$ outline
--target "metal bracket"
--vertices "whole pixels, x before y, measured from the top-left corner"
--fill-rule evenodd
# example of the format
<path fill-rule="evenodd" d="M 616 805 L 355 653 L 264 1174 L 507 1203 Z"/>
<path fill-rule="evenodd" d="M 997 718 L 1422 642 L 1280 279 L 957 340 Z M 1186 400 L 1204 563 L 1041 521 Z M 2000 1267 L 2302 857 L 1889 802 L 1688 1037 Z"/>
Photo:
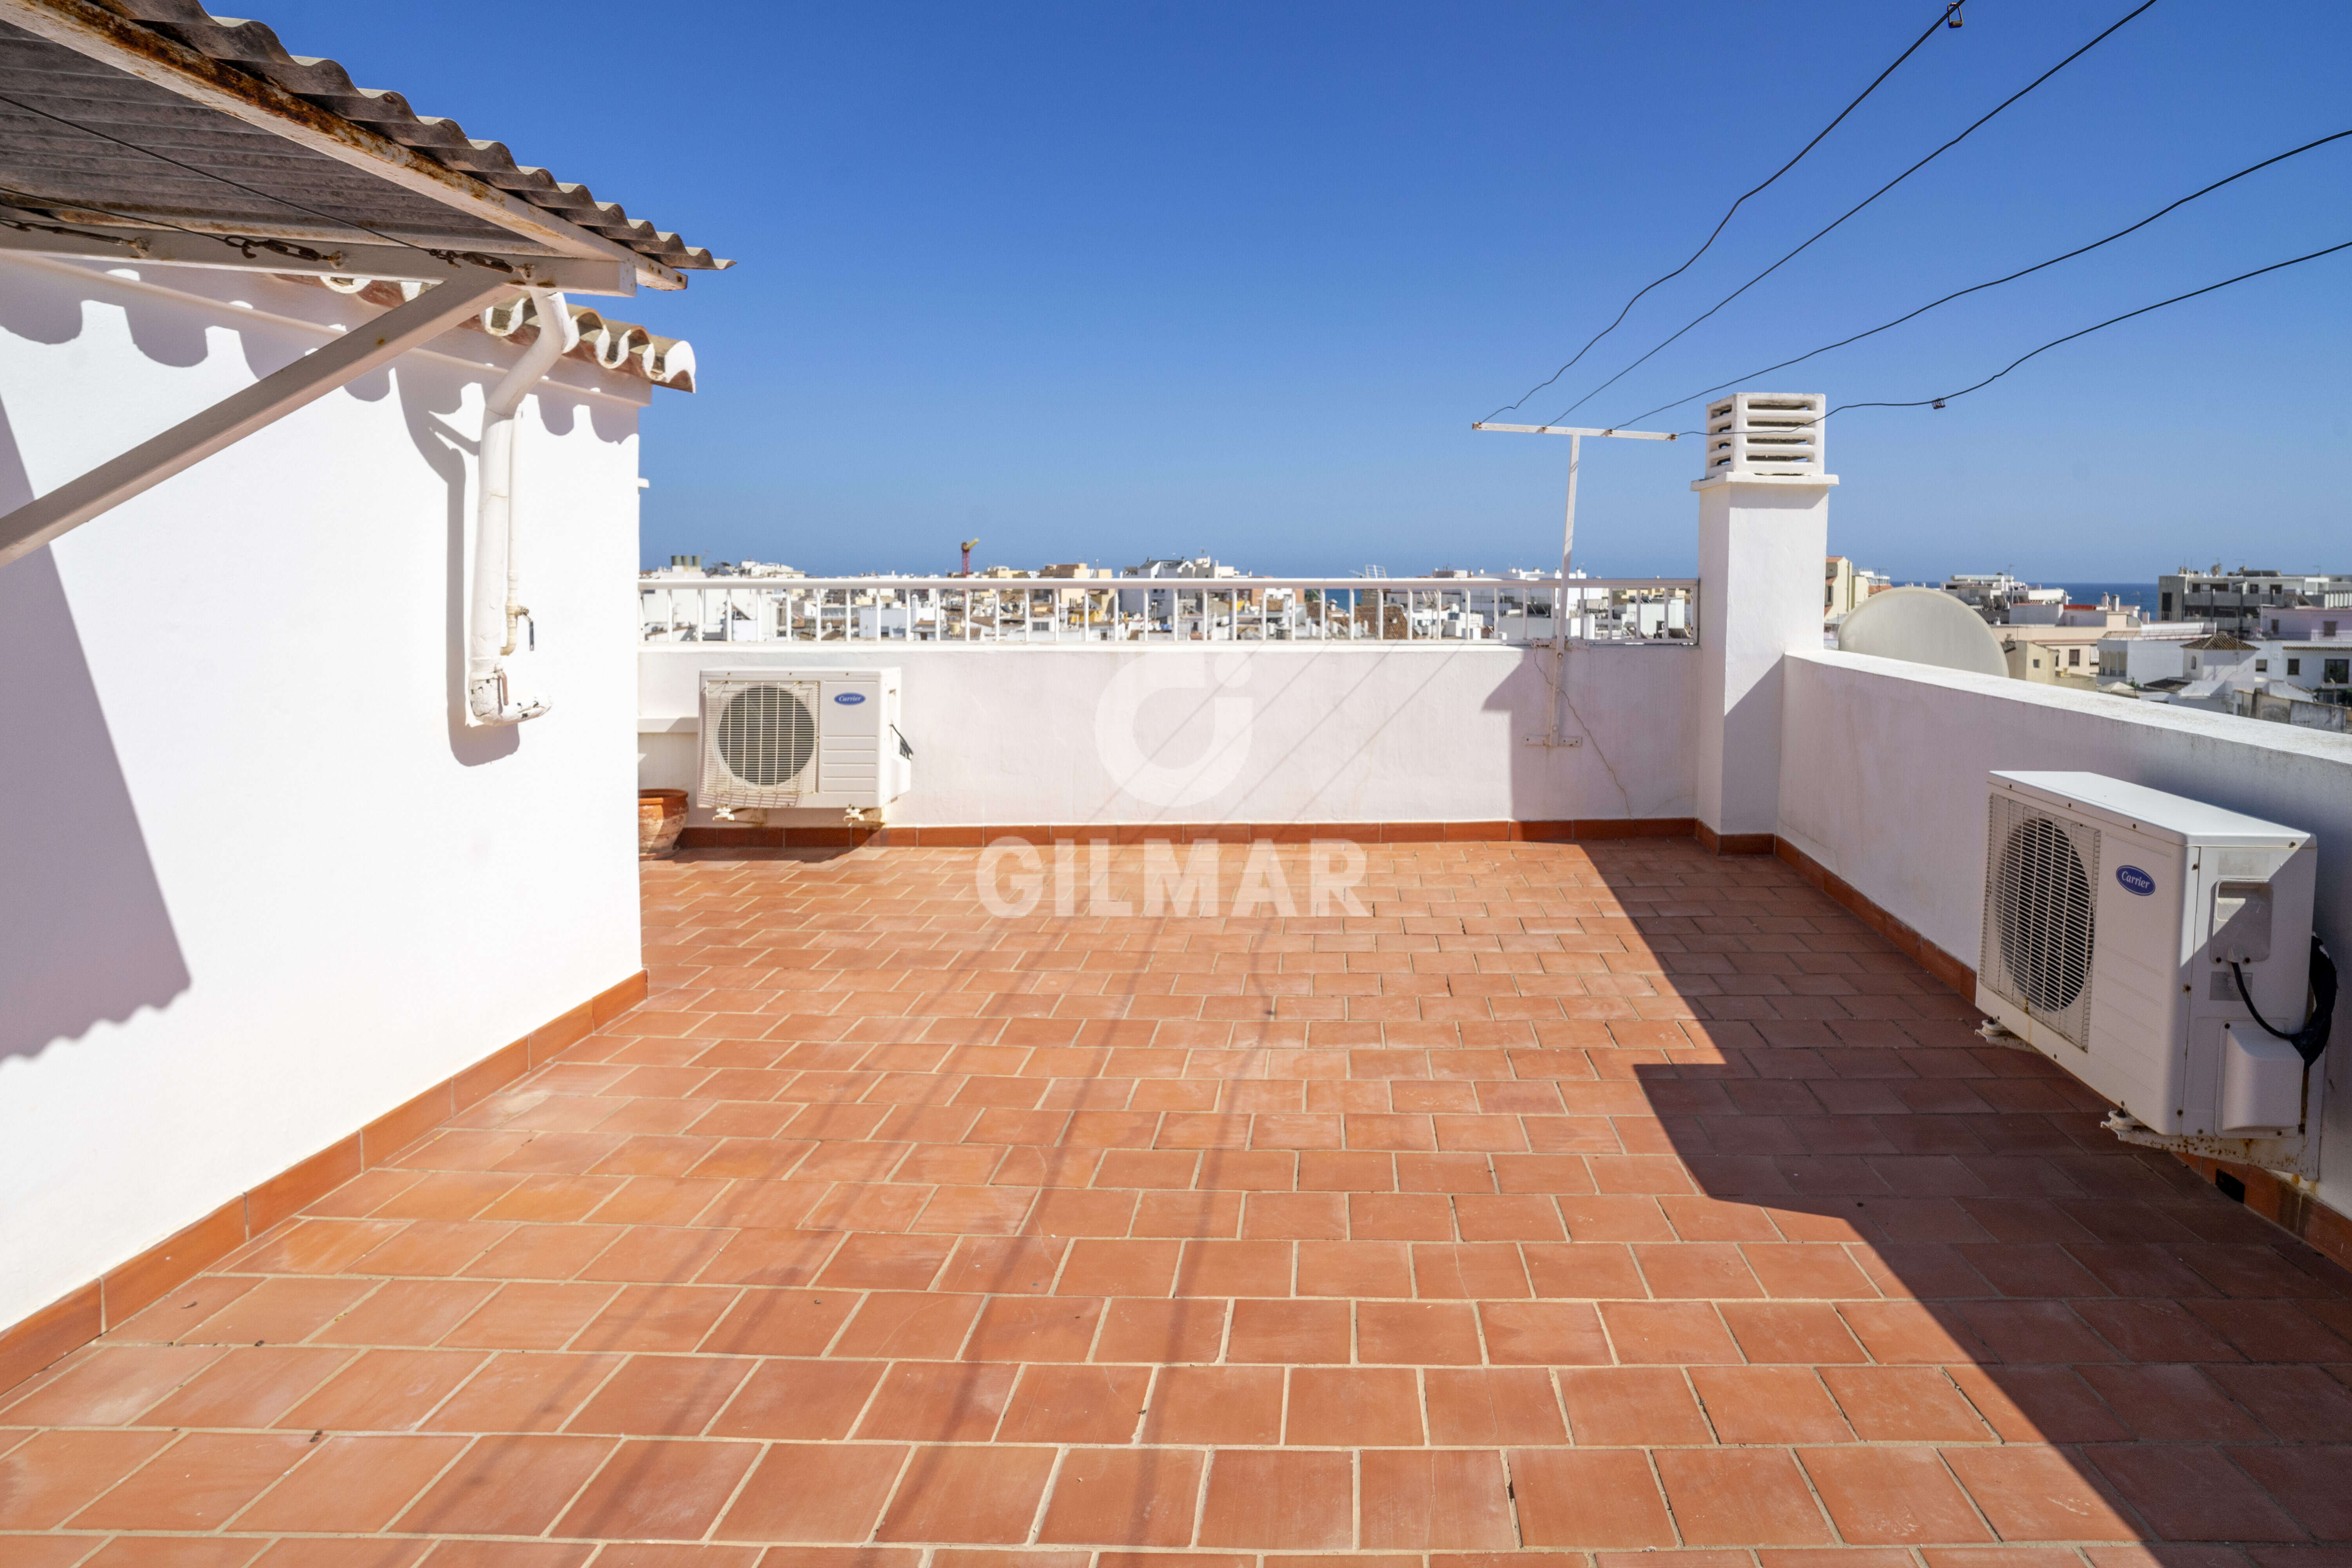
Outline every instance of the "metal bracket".
<path fill-rule="evenodd" d="M 0 566 L 5 566 L 69 531 L 429 340 L 515 289 L 503 275 L 480 270 L 441 283 L 346 332 L 253 384 L 0 518 Z"/>
<path fill-rule="evenodd" d="M 508 269 L 510 288 L 556 288 L 581 294 L 624 296 L 636 293 L 635 269 L 624 262 L 562 256 L 476 252 L 483 261 L 446 260 L 423 247 L 335 243 L 311 258 L 268 248 L 264 241 L 159 228 L 79 222 L 73 228 L 34 221 L 38 216 L 16 207 L 14 219 L 0 214 L 0 251 L 105 260 L 116 265 L 167 264 L 272 274 L 440 284 L 490 262 Z"/>
<path fill-rule="evenodd" d="M 2319 1178 L 2317 1137 L 2239 1138 L 2210 1135 L 2179 1135 L 2156 1132 L 2124 1110 L 2112 1110 L 2100 1125 L 2125 1143 L 2176 1153 L 2252 1166 L 2292 1177 Z"/>
<path fill-rule="evenodd" d="M 1996 1020 L 1987 1019 L 1974 1031 L 1986 1045 L 1997 1047 L 2016 1049 L 2041 1054 L 2032 1043 L 2009 1029 Z"/>

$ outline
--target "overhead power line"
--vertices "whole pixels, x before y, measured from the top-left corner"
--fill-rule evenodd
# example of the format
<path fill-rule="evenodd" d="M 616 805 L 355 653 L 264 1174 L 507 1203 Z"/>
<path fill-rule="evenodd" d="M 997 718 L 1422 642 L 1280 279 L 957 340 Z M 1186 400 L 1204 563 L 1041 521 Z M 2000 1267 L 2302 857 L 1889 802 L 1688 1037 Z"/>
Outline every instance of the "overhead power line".
<path fill-rule="evenodd" d="M 1859 402 L 1842 405 L 1842 409 L 1870 406 L 1907 407 L 1941 405 L 1947 401 L 1983 388 L 2046 351 L 2123 321 L 2277 270 L 2352 248 L 2352 239 L 2323 249 L 2265 267 L 2121 314 L 2041 345 L 1976 384 L 1937 397 L 1901 402 Z"/>
<path fill-rule="evenodd" d="M 1975 384 L 1937 396 L 1906 401 L 1860 401 L 1840 405 L 1815 420 L 1799 424 L 1818 424 L 1842 412 L 1861 407 L 1941 407 L 1948 401 L 1983 388 L 2049 350 L 2116 324 L 2275 271 L 2352 248 L 2352 239 L 2328 247 L 2258 268 L 2131 310 L 2045 342 Z M 1704 432 L 1682 432 L 1696 436 Z"/>
<path fill-rule="evenodd" d="M 1763 192 L 1797 164 L 1959 10 L 1958 0 L 1952 0 L 1916 39 L 1791 158 L 1768 178 L 1736 199 L 1704 242 L 1689 258 L 1671 271 L 1651 281 L 1634 293 L 1614 319 L 1548 378 L 1512 403 L 1502 405 L 1486 417 L 1490 422 L 1502 413 L 1517 409 L 1537 393 L 1557 382 L 1598 342 L 1623 321 L 1634 304 L 1647 293 L 1686 270 L 1705 254 L 1745 201 Z"/>
<path fill-rule="evenodd" d="M 1665 410 L 1789 367 L 1900 325 L 1952 300 L 2008 283 L 2082 255 L 2132 234 L 2184 205 L 2244 177 L 2294 156 L 2352 136 L 2352 129 L 2328 135 L 2264 160 L 2212 183 L 2173 202 L 2137 222 L 2094 241 L 2011 273 L 1954 291 L 1887 321 L 1769 366 L 1746 374 L 1658 406 L 1621 423 L 1628 426 L 1639 424 Z"/>
<path fill-rule="evenodd" d="M 1821 239 L 1948 151 L 2156 4 L 2156 0 L 2143 0 L 2143 3 L 1997 105 L 1988 112 L 1818 231 L 1578 400 L 1552 422 L 1557 423 L 1715 314 Z"/>

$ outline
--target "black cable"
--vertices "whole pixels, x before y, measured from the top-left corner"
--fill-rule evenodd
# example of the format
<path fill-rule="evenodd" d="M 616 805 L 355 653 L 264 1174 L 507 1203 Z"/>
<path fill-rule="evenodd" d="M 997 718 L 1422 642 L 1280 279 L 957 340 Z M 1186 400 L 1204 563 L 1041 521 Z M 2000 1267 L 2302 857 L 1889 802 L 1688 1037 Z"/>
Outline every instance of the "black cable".
<path fill-rule="evenodd" d="M 1865 407 L 1894 407 L 1942 406 L 1947 401 L 1983 388 L 2045 351 L 2115 324 L 2262 275 L 2352 248 L 2352 240 L 2268 266 L 2122 314 L 2044 343 L 1979 383 L 1936 397 L 1906 401 L 1870 401 L 1848 403 L 1831 409 L 1815 420 L 1790 420 L 1789 428 L 1801 428 L 1825 422 L 1830 417 L 1851 409 Z M 1681 435 L 1704 436 L 1704 431 L 1684 431 Z"/>
<path fill-rule="evenodd" d="M 1516 409 L 1535 395 L 1556 382 L 1601 339 L 1622 323 L 1634 304 L 1651 290 L 1683 273 L 1706 252 L 1742 205 L 1771 185 L 1806 155 L 1907 59 L 1959 8 L 1958 0 L 1953 0 L 1929 26 L 1804 146 L 1768 179 L 1737 198 L 1700 247 L 1677 268 L 1643 286 L 1630 298 L 1616 318 L 1549 377 L 1528 390 L 1521 398 L 1496 410 L 1486 417 L 1491 421 L 1501 413 Z"/>
<path fill-rule="evenodd" d="M 1906 407 L 1941 405 L 1948 399 L 1961 396 L 1991 384 L 2045 351 L 2120 322 L 2263 275 L 2351 248 L 2350 240 L 2312 253 L 2267 266 L 2117 316 L 2044 343 L 1976 384 L 1937 397 L 1902 402 L 1883 401 L 1849 403 L 1829 412 L 1834 414 L 1847 409 L 1871 406 Z"/>
<path fill-rule="evenodd" d="M 2292 1046 L 2307 1067 L 2315 1063 L 2328 1045 L 2338 987 L 2336 969 L 2315 931 L 2310 943 L 2310 982 L 2314 1005 L 2304 1024 L 2294 1033 L 2284 1032 L 2265 1021 L 2252 1003 L 2237 961 L 2229 963 L 2239 995 L 2253 1020 L 2264 1032 Z"/>
<path fill-rule="evenodd" d="M 478 252 L 438 249 L 386 234 L 355 219 L 329 214 L 182 161 L 90 126 L 87 126 L 2 94 L 0 102 L 172 165 L 204 178 L 211 179 L 256 196 L 338 226 L 355 228 L 396 246 L 415 250 L 452 264 L 459 260 L 511 273 L 513 267 L 499 259 Z M 245 247 L 248 257 L 256 245 L 278 249 L 278 242 L 239 239 L 226 242 Z M 178 226 L 152 218 L 126 218 L 126 221 L 152 223 L 177 229 Z M 92 212 L 105 209 L 85 207 Z M 68 205 L 87 205 L 68 202 Z M 206 235 L 210 239 L 222 237 Z"/>
<path fill-rule="evenodd" d="M 2263 161 L 2190 193 L 2131 225 L 2085 245 L 2005 276 L 1952 292 L 1888 321 L 1757 371 L 1747 374 L 1649 410 L 1624 423 L 1625 428 L 1671 408 L 1790 366 L 1902 324 L 1941 305 L 1970 294 L 2004 284 L 2089 252 L 2138 230 L 2194 200 L 2277 163 L 2352 135 L 2352 129 L 2322 138 Z"/>
<path fill-rule="evenodd" d="M 2143 0 L 2143 3 L 2002 101 L 1976 121 L 1843 214 L 1706 310 L 1585 395 L 1551 422 L 1556 423 L 1708 319 L 1821 239 L 1948 151 L 2156 4 L 2156 0 Z"/>

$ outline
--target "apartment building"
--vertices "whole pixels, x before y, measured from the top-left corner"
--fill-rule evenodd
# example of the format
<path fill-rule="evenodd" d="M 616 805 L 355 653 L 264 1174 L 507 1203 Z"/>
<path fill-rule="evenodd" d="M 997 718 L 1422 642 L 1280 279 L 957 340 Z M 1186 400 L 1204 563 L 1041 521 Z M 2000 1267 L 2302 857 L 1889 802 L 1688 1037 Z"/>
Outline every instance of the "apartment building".
<path fill-rule="evenodd" d="M 2187 568 L 2158 577 L 2158 621 L 2208 620 L 2231 632 L 2242 634 L 2255 630 L 2257 623 L 2282 610 L 2305 605 L 2327 609 L 2352 609 L 2352 574 L 2290 574 L 2242 567 L 2225 574 L 2217 567 L 2202 574 Z"/>

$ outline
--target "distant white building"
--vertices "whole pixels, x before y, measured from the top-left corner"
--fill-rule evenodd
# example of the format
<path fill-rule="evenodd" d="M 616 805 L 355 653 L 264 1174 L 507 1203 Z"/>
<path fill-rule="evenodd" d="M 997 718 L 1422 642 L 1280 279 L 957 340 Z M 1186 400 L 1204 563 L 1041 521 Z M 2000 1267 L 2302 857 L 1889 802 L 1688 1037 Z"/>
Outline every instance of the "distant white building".
<path fill-rule="evenodd" d="M 1128 568 L 1120 574 L 1126 577 L 1158 578 L 1230 578 L 1245 575 L 1236 568 L 1219 563 L 1206 553 L 1195 557 L 1184 558 L 1149 558 L 1139 565 Z"/>
<path fill-rule="evenodd" d="M 2141 627 L 2137 614 L 2109 602 L 2102 605 L 2020 603 L 2008 605 L 2008 623 L 1999 630 L 2012 677 L 2034 681 L 2073 684 L 2088 690 L 2105 679 L 2104 651 L 2111 637 L 2129 635 Z"/>
<path fill-rule="evenodd" d="M 2224 632 L 2219 632 L 2184 644 L 2185 677 L 2193 683 L 2219 679 L 2237 679 L 2269 673 L 2269 661 L 2261 647 Z"/>
<path fill-rule="evenodd" d="M 2243 638 L 2203 626 L 2176 625 L 2200 633 L 2193 637 L 2171 635 L 2175 627 L 2159 623 L 2135 635 L 2103 637 L 2099 643 L 2102 689 L 2223 710 L 2244 710 L 2246 693 L 2266 693 L 2287 699 L 2352 706 L 2352 637 L 2302 638 Z"/>
<path fill-rule="evenodd" d="M 2010 620 L 2014 606 L 2063 605 L 2066 594 L 2063 588 L 2047 588 L 2030 585 L 2004 572 L 1986 574 L 1957 574 L 1947 578 L 1940 586 L 1942 591 L 1967 603 L 1989 622 L 2000 623 Z"/>
<path fill-rule="evenodd" d="M 2242 567 L 2226 574 L 2216 564 L 2210 571 L 2198 572 L 2187 567 L 2158 577 L 2158 621 L 2204 619 L 2242 636 L 2262 628 L 2270 616 L 2284 610 L 2307 605 L 2326 609 L 2352 610 L 2352 574 L 2300 574 Z"/>
<path fill-rule="evenodd" d="M 2266 610 L 2259 618 L 2253 634 L 2289 639 L 2333 638 L 2352 634 L 2352 609 L 2333 606 L 2302 605 Z"/>
<path fill-rule="evenodd" d="M 2006 624 L 2016 626 L 2091 627 L 2111 629 L 2140 626 L 2142 618 L 2137 610 L 2124 606 L 2112 596 L 2096 605 L 2039 600 L 2010 605 Z"/>
<path fill-rule="evenodd" d="M 927 641 L 936 636 L 939 614 L 936 600 L 920 603 L 859 604 L 851 607 L 856 621 L 856 637 L 870 640 L 904 640 L 919 633 Z"/>
<path fill-rule="evenodd" d="M 2097 638 L 2099 682 L 2132 688 L 2147 687 L 2162 680 L 2184 679 L 2187 669 L 2187 644 L 2212 634 L 2215 628 L 2208 622 L 2148 623 L 2135 629 L 2122 628 L 2107 631 Z"/>
<path fill-rule="evenodd" d="M 1860 568 L 1847 556 L 1826 557 L 1824 575 L 1824 608 L 1826 616 L 1833 620 L 1849 613 L 1874 595 L 1892 585 L 1887 574 Z"/>
<path fill-rule="evenodd" d="M 2352 636 L 2263 642 L 2270 671 L 2280 680 L 2309 691 L 2325 700 L 2344 702 L 2352 701 Z"/>
<path fill-rule="evenodd" d="M 1125 569 L 1119 575 L 1123 579 L 1204 580 L 1238 578 L 1244 575 L 1238 569 L 1220 563 L 1206 553 L 1194 557 L 1147 558 L 1141 564 Z M 1123 614 L 1165 617 L 1175 613 L 1169 593 L 1148 590 L 1122 590 L 1118 595 L 1118 610 Z"/>

